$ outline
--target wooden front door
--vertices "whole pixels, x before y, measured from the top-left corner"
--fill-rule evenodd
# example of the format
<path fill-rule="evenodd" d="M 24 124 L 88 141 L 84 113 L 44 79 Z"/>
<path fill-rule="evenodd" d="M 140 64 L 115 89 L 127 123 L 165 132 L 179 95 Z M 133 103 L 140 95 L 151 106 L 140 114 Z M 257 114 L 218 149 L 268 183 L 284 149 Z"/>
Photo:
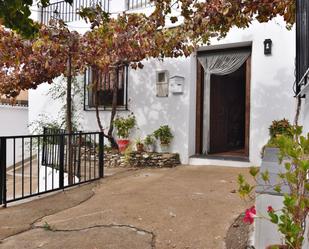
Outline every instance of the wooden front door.
<path fill-rule="evenodd" d="M 210 92 L 210 132 L 209 130 L 210 137 L 209 152 L 210 154 L 237 151 L 242 154 L 245 154 L 246 140 L 246 63 L 242 67 L 235 72 L 228 75 L 219 76 L 215 75 L 211 75 Z"/>

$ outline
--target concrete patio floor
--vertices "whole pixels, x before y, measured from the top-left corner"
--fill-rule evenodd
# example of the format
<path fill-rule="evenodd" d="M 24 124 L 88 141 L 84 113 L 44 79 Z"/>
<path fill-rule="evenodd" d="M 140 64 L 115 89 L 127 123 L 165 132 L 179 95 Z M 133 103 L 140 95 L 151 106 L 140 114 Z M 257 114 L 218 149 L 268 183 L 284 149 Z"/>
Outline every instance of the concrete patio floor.
<path fill-rule="evenodd" d="M 170 248 L 193 249 L 220 249 L 225 247 L 224 242 L 225 234 L 235 218 L 250 204 L 242 202 L 236 192 L 237 186 L 237 174 L 242 173 L 248 177 L 248 169 L 205 166 L 182 166 L 171 169 L 147 169 L 122 171 L 97 182 L 81 186 L 39 199 L 5 208 L 0 209 L 0 248 L 25 249 L 35 248 L 54 249 L 136 249 L 159 248 L 166 249 Z"/>

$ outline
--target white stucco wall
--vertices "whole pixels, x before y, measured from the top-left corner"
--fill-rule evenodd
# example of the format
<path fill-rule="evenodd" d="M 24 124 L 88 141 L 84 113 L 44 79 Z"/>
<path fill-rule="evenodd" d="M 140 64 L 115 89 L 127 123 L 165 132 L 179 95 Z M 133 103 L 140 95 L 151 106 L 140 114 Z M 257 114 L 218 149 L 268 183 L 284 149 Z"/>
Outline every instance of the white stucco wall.
<path fill-rule="evenodd" d="M 7 136 L 24 135 L 29 134 L 28 129 L 27 124 L 28 126 L 28 108 L 24 107 L 10 106 L 6 106 L 0 105 L 0 136 Z"/>
<path fill-rule="evenodd" d="M 188 132 L 189 130 L 189 96 L 191 83 L 190 80 L 190 58 L 184 59 L 168 59 L 162 63 L 157 60 L 152 60 L 144 63 L 144 69 L 136 71 L 132 69 L 129 70 L 129 87 L 128 91 L 129 107 L 129 111 L 119 111 L 118 115 L 127 115 L 132 111 L 137 119 L 137 128 L 132 133 L 132 138 L 143 137 L 152 132 L 160 126 L 167 124 L 170 126 L 175 137 L 171 145 L 171 151 L 181 153 L 181 158 L 186 164 L 189 154 L 188 150 L 189 136 Z M 38 119 L 40 114 L 44 114 L 52 120 L 59 118 L 61 103 L 53 101 L 47 94 L 49 88 L 49 84 L 43 84 L 36 89 L 29 92 L 29 120 L 32 122 Z M 185 87 L 184 94 L 174 94 L 170 93 L 168 98 L 156 97 L 156 70 L 166 69 L 167 67 L 171 76 L 176 75 L 181 75 L 185 76 Z M 99 131 L 96 120 L 95 111 L 82 111 L 80 118 L 81 125 L 84 130 L 93 131 Z M 104 127 L 108 127 L 110 114 L 110 111 L 101 111 L 101 119 Z M 82 85 L 82 78 L 79 78 Z"/>
<path fill-rule="evenodd" d="M 268 139 L 268 128 L 273 120 L 285 118 L 293 120 L 295 105 L 292 88 L 294 80 L 295 38 L 295 30 L 288 31 L 280 17 L 266 24 L 254 23 L 246 30 L 232 29 L 226 38 L 219 41 L 213 40 L 212 45 L 234 43 L 248 41 L 252 41 L 252 55 L 250 131 L 250 162 L 255 165 L 260 165 L 260 150 Z M 196 77 L 196 58 L 193 54 L 190 58 L 167 59 L 164 63 L 154 60 L 146 61 L 144 69 L 135 71 L 130 69 L 129 80 L 129 109 L 136 115 L 139 128 L 133 136 L 144 136 L 163 124 L 169 124 L 174 132 L 175 138 L 172 145 L 172 151 L 180 152 L 183 164 L 188 162 L 188 157 L 194 154 L 195 139 Z M 58 117 L 60 105 L 50 100 L 46 95 L 49 86 L 45 84 L 34 91 L 30 91 L 29 122 L 36 120 L 39 114 L 44 113 L 52 117 Z M 168 98 L 157 98 L 155 91 L 155 72 L 162 69 L 169 70 L 170 76 L 180 75 L 185 77 L 185 94 L 177 95 L 170 94 Z M 98 130 L 94 111 L 82 112 L 82 122 L 84 130 Z M 273 39 L 273 51 L 271 56 L 265 56 L 263 44 L 265 39 Z M 80 21 L 68 24 L 73 29 L 77 29 L 82 33 L 87 30 L 87 25 Z M 115 12 L 123 7 L 122 1 L 110 2 L 111 11 Z M 102 123 L 109 121 L 109 112 L 102 112 Z M 122 115 L 127 113 L 121 111 Z M 150 9 L 140 9 L 144 11 Z"/>
<path fill-rule="evenodd" d="M 272 121 L 278 119 L 286 118 L 293 121 L 296 104 L 292 88 L 294 81 L 295 42 L 295 30 L 289 31 L 285 28 L 285 24 L 280 17 L 268 23 L 262 24 L 255 22 L 248 28 L 243 30 L 235 28 L 231 30 L 226 38 L 220 41 L 213 40 L 211 45 L 220 44 L 224 44 L 248 41 L 252 41 L 251 72 L 251 90 L 250 123 L 250 160 L 252 164 L 260 165 L 260 151 L 263 146 L 268 140 L 268 128 Z M 272 55 L 268 56 L 264 55 L 264 39 L 271 39 L 273 43 Z"/>
<path fill-rule="evenodd" d="M 0 136 L 12 136 L 25 135 L 29 134 L 28 127 L 28 108 L 24 107 L 10 106 L 6 106 L 0 105 Z M 13 162 L 13 143 L 10 138 L 7 142 L 7 167 L 11 166 Z M 15 161 L 18 162 L 21 160 L 21 142 L 18 140 L 16 140 L 16 148 Z"/>

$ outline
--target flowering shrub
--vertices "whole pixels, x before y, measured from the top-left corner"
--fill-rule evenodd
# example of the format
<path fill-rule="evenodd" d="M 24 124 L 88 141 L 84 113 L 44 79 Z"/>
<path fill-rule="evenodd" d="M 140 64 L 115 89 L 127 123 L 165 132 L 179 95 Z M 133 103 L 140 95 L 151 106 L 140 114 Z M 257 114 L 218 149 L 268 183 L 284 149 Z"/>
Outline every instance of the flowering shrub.
<path fill-rule="evenodd" d="M 245 215 L 243 219 L 244 222 L 246 223 L 253 224 L 255 216 L 256 216 L 256 211 L 255 206 L 250 207 L 252 208 L 246 210 Z"/>
<path fill-rule="evenodd" d="M 276 192 L 284 195 L 283 206 L 282 210 L 274 210 L 270 205 L 267 210 L 268 216 L 267 218 L 278 227 L 278 231 L 283 234 L 285 243 L 287 249 L 301 249 L 303 244 L 306 225 L 306 221 L 309 211 L 309 183 L 308 179 L 309 169 L 309 132 L 306 137 L 302 136 L 302 127 L 295 126 L 290 129 L 291 135 L 285 135 L 279 136 L 274 140 L 280 151 L 278 159 L 281 166 L 285 169 L 284 173 L 279 173 L 278 176 L 279 182 L 272 186 Z M 242 197 L 251 197 L 255 186 L 251 186 L 241 174 L 238 178 L 239 188 L 239 192 Z M 269 184 L 269 171 L 261 172 L 256 168 L 251 168 L 250 173 L 256 181 L 259 176 L 265 183 Z M 252 207 L 245 212 L 244 222 L 252 224 L 257 214 L 255 208 Z M 287 185 L 289 189 L 289 193 L 282 193 L 281 189 L 282 185 Z"/>

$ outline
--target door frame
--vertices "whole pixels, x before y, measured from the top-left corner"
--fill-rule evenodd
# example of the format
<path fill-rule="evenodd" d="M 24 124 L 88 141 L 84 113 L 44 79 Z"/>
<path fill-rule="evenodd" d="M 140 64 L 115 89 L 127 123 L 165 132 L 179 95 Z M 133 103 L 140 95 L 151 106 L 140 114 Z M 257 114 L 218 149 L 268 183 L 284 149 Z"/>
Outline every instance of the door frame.
<path fill-rule="evenodd" d="M 251 103 L 251 55 L 250 55 L 245 63 L 246 63 L 246 89 L 245 96 L 246 94 L 245 107 L 245 156 L 248 157 L 249 157 L 250 147 L 250 123 Z"/>
<path fill-rule="evenodd" d="M 196 71 L 197 75 L 196 82 L 196 117 L 195 148 L 195 155 L 199 155 L 203 154 L 203 133 L 204 135 L 203 127 L 204 105 L 204 70 L 202 66 L 196 57 L 196 66 L 197 64 Z M 245 94 L 246 99 L 245 102 L 245 146 L 244 150 L 245 152 L 243 156 L 249 158 L 250 146 L 250 116 L 251 110 L 250 112 L 251 106 L 251 54 L 246 61 L 246 81 L 245 85 L 246 89 Z M 248 47 L 242 47 L 238 49 L 248 49 Z M 231 50 L 239 50 L 235 48 Z M 251 45 L 250 47 L 249 47 L 251 52 Z M 221 49 L 217 51 L 223 51 Z"/>
<path fill-rule="evenodd" d="M 203 106 L 204 100 L 204 69 L 196 57 L 197 72 L 196 91 L 196 124 L 195 145 L 195 154 L 202 154 L 203 152 L 203 124 L 204 104 Z"/>

